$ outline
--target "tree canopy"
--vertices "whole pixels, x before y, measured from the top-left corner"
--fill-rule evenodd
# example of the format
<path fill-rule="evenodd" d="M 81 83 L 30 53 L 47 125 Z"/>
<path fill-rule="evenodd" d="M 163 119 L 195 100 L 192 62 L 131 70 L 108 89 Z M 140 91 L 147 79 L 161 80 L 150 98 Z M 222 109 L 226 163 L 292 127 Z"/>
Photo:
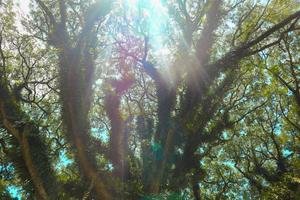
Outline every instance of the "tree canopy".
<path fill-rule="evenodd" d="M 300 198 L 300 12 L 299 0 L 110 0 L 33 0 L 29 1 L 1 0 L 0 5 L 0 199 L 75 200 L 161 199 L 176 200 L 193 199 L 197 200 L 222 199 L 286 199 L 296 200 Z"/>

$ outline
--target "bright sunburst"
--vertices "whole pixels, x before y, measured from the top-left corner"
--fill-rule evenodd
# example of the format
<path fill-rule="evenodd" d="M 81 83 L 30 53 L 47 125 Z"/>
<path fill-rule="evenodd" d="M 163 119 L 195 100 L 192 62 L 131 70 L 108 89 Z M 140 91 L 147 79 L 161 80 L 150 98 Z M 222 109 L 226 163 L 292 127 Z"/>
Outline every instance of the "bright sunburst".
<path fill-rule="evenodd" d="M 132 12 L 134 16 L 132 17 L 137 19 L 142 22 L 143 29 L 142 31 L 149 37 L 149 41 L 154 52 L 152 53 L 159 55 L 165 55 L 170 53 L 169 49 L 166 46 L 165 41 L 167 40 L 168 36 L 173 30 L 169 27 L 170 21 L 170 16 L 169 18 L 167 7 L 159 0 L 154 0 L 150 1 L 146 0 L 126 0 L 126 5 Z"/>

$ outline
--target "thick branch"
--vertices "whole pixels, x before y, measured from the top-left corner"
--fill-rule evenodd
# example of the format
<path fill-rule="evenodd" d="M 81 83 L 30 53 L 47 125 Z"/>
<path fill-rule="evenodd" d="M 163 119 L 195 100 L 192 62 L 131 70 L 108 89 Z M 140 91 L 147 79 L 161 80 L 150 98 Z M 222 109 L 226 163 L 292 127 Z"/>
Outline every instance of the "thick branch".
<path fill-rule="evenodd" d="M 26 168 L 27 174 L 31 177 L 27 177 L 31 180 L 36 191 L 36 195 L 38 199 L 46 200 L 51 199 L 56 199 L 57 192 L 55 191 L 56 186 L 54 182 L 55 179 L 52 171 L 51 166 L 46 147 L 39 135 L 39 130 L 37 126 L 31 121 L 25 115 L 18 107 L 18 102 L 16 102 L 6 86 L 2 85 L 2 81 L 0 84 L 0 116 L 1 122 L 6 130 L 15 137 L 22 154 L 21 156 L 25 163 L 21 162 L 15 163 L 17 168 L 21 163 Z M 48 180 L 45 183 L 45 177 Z M 38 153 L 38 156 L 34 155 Z"/>
<path fill-rule="evenodd" d="M 85 22 L 78 38 L 79 38 L 76 46 L 78 47 L 76 48 L 82 48 L 83 42 L 84 44 L 84 39 L 89 36 L 91 32 L 93 27 L 97 21 L 104 17 L 110 12 L 112 4 L 112 1 L 108 0 L 97 0 L 96 2 L 91 5 L 90 6 L 87 11 L 85 15 Z"/>
<path fill-rule="evenodd" d="M 263 33 L 255 39 L 247 43 L 242 45 L 234 50 L 228 53 L 222 58 L 218 60 L 214 63 L 206 65 L 205 68 L 208 72 L 209 78 L 213 81 L 220 71 L 222 71 L 227 68 L 231 68 L 235 66 L 239 61 L 248 56 L 253 55 L 257 51 L 251 52 L 251 48 L 259 43 L 274 33 L 287 25 L 292 21 L 300 18 L 300 11 L 296 12 L 272 27 Z"/>
<path fill-rule="evenodd" d="M 51 11 L 45 4 L 42 0 L 36 0 L 36 1 L 41 8 L 45 13 L 48 18 L 49 18 L 50 22 L 54 29 L 57 25 L 57 23 L 54 16 Z"/>

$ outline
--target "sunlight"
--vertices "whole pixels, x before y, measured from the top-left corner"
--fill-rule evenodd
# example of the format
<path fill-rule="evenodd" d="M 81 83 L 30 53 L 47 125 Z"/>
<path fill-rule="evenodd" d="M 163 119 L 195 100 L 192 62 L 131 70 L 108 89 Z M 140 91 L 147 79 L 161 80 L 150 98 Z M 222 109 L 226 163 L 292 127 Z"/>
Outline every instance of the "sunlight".
<path fill-rule="evenodd" d="M 131 13 L 133 14 L 132 18 L 137 20 L 137 25 L 140 26 L 141 32 L 149 37 L 149 44 L 152 58 L 156 58 L 151 62 L 154 62 L 156 66 L 155 67 L 163 71 L 164 78 L 168 80 L 167 83 L 172 83 L 174 78 L 171 68 L 174 63 L 172 63 L 173 54 L 172 50 L 176 45 L 175 43 L 171 44 L 167 43 L 171 38 L 178 34 L 178 32 L 171 19 L 169 15 L 167 6 L 160 0 L 126 0 L 126 7 L 130 9 Z"/>
<path fill-rule="evenodd" d="M 168 15 L 168 11 L 166 7 L 162 5 L 161 1 L 159 0 L 145 1 L 147 0 L 126 0 L 127 7 L 132 10 L 137 10 L 141 12 L 132 12 L 138 15 L 133 17 L 141 20 L 145 20 L 145 24 L 144 31 L 149 37 L 149 41 L 151 46 L 154 51 L 153 53 L 161 55 L 162 51 L 163 53 L 169 52 L 169 50 L 163 48 L 167 48 L 164 42 L 168 37 L 167 31 L 170 29 L 169 24 L 170 19 Z"/>

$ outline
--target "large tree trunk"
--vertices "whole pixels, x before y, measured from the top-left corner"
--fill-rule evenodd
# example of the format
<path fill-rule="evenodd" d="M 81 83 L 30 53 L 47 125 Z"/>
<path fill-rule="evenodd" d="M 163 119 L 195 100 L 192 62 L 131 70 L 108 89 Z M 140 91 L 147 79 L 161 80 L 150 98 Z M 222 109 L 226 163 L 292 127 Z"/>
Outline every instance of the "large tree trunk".
<path fill-rule="evenodd" d="M 75 155 L 84 176 L 89 182 L 94 182 L 94 189 L 99 199 L 111 199 L 111 196 L 108 191 L 103 179 L 100 175 L 97 169 L 97 162 L 95 156 L 95 150 L 91 147 L 89 113 L 92 100 L 92 85 L 94 69 L 93 59 L 92 59 L 91 55 L 84 55 L 82 49 L 77 49 L 65 48 L 60 56 L 60 82 L 63 117 L 66 127 L 66 134 L 68 139 L 75 149 Z"/>

